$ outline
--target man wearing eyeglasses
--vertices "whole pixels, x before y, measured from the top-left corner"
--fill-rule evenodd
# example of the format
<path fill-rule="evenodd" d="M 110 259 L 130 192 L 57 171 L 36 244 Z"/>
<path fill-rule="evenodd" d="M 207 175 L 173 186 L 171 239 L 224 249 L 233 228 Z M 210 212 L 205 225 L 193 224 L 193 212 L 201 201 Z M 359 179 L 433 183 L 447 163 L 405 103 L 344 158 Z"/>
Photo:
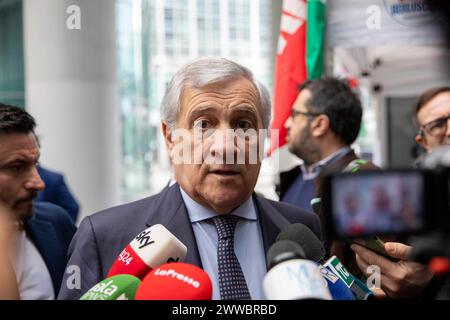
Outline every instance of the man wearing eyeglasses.
<path fill-rule="evenodd" d="M 396 257 L 401 259 L 395 263 L 388 261 L 376 254 L 361 247 L 352 245 L 352 250 L 355 251 L 358 265 L 362 271 L 366 270 L 368 265 L 379 265 L 384 276 L 381 279 L 381 285 L 383 292 L 378 292 L 379 296 L 384 294 L 390 297 L 402 297 L 400 298 L 412 297 L 433 298 L 442 285 L 438 278 L 434 278 L 432 273 L 428 271 L 425 265 L 413 262 L 408 260 L 412 247 L 403 244 L 397 243 L 395 248 L 389 243 L 389 247 L 385 246 L 386 251 L 390 254 L 394 251 Z M 450 117 L 450 87 L 431 88 L 422 94 L 417 100 L 413 108 L 414 119 L 419 129 L 415 139 L 417 143 L 421 146 L 429 153 L 439 146 L 446 145 L 450 145 L 450 128 L 448 124 Z M 419 158 L 416 165 L 422 160 Z M 402 254 L 405 258 L 401 258 Z"/>
<path fill-rule="evenodd" d="M 290 152 L 303 160 L 303 164 L 289 171 L 281 173 L 277 191 L 281 201 L 290 203 L 306 210 L 312 211 L 311 200 L 317 195 L 318 179 L 319 174 L 325 170 L 342 171 L 350 164 L 363 167 L 374 167 L 373 164 L 360 161 L 350 146 L 357 138 L 360 128 L 362 116 L 362 109 L 360 100 L 345 81 L 334 78 L 324 78 L 305 82 L 301 85 L 299 94 L 293 105 L 290 118 L 286 121 L 287 135 L 287 141 Z"/>
<path fill-rule="evenodd" d="M 320 194 L 320 176 L 326 172 L 352 171 L 377 168 L 370 162 L 362 162 L 355 154 L 350 146 L 356 139 L 360 129 L 362 110 L 360 101 L 348 85 L 343 81 L 332 78 L 326 78 L 306 82 L 301 86 L 299 94 L 292 108 L 291 116 L 287 122 L 289 150 L 304 161 L 302 165 L 282 174 L 280 180 L 281 200 L 300 206 L 309 206 L 311 198 Z M 331 243 L 324 243 L 331 255 L 337 255 L 350 272 L 356 275 L 362 275 L 369 276 L 367 267 L 371 265 L 380 266 L 382 274 L 381 281 L 381 288 L 373 289 L 376 296 L 380 298 L 386 297 L 399 298 L 413 297 L 422 293 L 429 283 L 432 277 L 426 270 L 425 266 L 407 260 L 411 247 L 397 242 L 387 242 L 384 247 L 390 255 L 401 260 L 401 263 L 394 263 L 372 251 L 355 244 L 350 246 L 335 241 L 331 247 Z M 320 215 L 320 209 L 316 212 Z"/>
<path fill-rule="evenodd" d="M 321 175 L 330 172 L 352 171 L 377 168 L 371 163 L 358 158 L 350 146 L 357 138 L 360 128 L 362 116 L 362 108 L 360 100 L 350 87 L 346 81 L 330 77 L 306 81 L 299 88 L 299 93 L 292 107 L 290 118 L 286 122 L 288 150 L 302 160 L 302 164 L 286 172 L 281 173 L 277 190 L 281 201 L 289 203 L 308 211 L 314 211 L 321 217 L 320 204 L 313 208 L 311 203 L 313 199 L 319 203 L 321 191 Z M 339 257 L 345 263 L 348 257 L 354 256 L 348 247 L 338 246 L 327 241 L 326 234 L 323 234 L 326 249 Z M 350 271 L 359 271 L 353 260 L 353 266 L 346 264 Z"/>
<path fill-rule="evenodd" d="M 450 117 L 450 87 L 439 87 L 430 89 L 423 93 L 417 100 L 417 101 L 413 107 L 414 116 L 419 129 L 415 139 L 417 143 L 421 146 L 429 153 L 437 147 L 444 145 L 450 145 L 450 127 L 448 124 Z"/>

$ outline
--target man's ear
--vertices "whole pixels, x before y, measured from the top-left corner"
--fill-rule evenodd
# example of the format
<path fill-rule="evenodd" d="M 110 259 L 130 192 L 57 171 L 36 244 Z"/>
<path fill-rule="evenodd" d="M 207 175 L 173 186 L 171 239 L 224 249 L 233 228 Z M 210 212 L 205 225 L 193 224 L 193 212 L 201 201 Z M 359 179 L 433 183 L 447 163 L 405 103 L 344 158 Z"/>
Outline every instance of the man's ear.
<path fill-rule="evenodd" d="M 311 124 L 311 128 L 312 136 L 315 137 L 320 137 L 326 134 L 328 131 L 330 127 L 330 121 L 328 117 L 328 116 L 323 114 L 318 116 L 313 120 Z"/>
<path fill-rule="evenodd" d="M 161 124 L 162 131 L 166 144 L 168 151 L 169 156 L 172 161 L 172 152 L 174 145 L 172 138 L 172 133 L 169 128 L 168 124 L 164 121 L 162 121 Z"/>
<path fill-rule="evenodd" d="M 428 144 L 426 139 L 423 135 L 419 134 L 417 134 L 415 138 L 415 140 L 420 146 L 428 151 Z"/>

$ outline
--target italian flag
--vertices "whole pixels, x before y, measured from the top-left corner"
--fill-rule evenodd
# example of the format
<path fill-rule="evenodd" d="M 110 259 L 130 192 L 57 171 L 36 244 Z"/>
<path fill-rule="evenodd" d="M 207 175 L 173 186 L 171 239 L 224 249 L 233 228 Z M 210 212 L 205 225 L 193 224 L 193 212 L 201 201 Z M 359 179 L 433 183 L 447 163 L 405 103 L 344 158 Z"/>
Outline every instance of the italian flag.
<path fill-rule="evenodd" d="M 324 71 L 325 36 L 326 24 L 326 0 L 283 0 L 283 5 L 280 32 L 276 62 L 275 88 L 274 91 L 274 116 L 272 124 L 272 129 L 279 129 L 279 136 L 275 135 L 271 137 L 271 142 L 270 153 L 286 144 L 286 130 L 284 126 L 286 121 L 290 115 L 292 106 L 299 92 L 298 86 L 307 79 L 312 79 L 321 77 Z"/>

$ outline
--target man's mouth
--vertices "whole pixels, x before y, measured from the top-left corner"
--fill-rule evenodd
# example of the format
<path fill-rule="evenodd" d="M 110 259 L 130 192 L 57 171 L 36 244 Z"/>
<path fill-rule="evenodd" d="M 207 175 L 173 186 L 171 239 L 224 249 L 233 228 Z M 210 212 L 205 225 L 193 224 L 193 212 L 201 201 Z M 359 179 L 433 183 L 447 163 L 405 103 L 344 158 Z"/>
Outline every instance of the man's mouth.
<path fill-rule="evenodd" d="M 218 170 L 213 170 L 209 172 L 218 175 L 229 176 L 238 175 L 239 173 L 239 172 L 235 170 L 230 170 L 222 169 Z"/>
<path fill-rule="evenodd" d="M 37 196 L 37 194 L 33 194 L 29 196 L 29 197 L 21 199 L 16 202 L 16 205 L 25 203 L 29 204 L 27 203 L 32 203 L 35 199 Z"/>

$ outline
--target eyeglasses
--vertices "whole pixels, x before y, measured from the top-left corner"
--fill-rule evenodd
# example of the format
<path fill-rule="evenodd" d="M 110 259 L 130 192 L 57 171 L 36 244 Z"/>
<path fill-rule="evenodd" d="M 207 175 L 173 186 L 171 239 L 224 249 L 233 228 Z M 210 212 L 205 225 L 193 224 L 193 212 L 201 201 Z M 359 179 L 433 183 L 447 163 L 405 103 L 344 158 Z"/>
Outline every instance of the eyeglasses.
<path fill-rule="evenodd" d="M 298 115 L 302 115 L 315 117 L 324 114 L 322 113 L 305 112 L 297 110 L 296 111 L 293 107 L 291 110 L 291 115 L 292 119 L 295 119 Z"/>
<path fill-rule="evenodd" d="M 437 137 L 443 136 L 447 131 L 447 127 L 448 119 L 450 119 L 450 115 L 447 115 L 447 116 L 439 118 L 421 126 L 419 131 L 419 135 L 423 135 L 425 131 L 428 135 L 432 136 Z"/>

